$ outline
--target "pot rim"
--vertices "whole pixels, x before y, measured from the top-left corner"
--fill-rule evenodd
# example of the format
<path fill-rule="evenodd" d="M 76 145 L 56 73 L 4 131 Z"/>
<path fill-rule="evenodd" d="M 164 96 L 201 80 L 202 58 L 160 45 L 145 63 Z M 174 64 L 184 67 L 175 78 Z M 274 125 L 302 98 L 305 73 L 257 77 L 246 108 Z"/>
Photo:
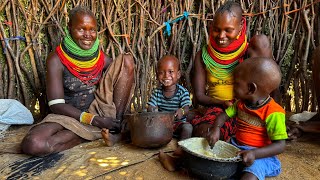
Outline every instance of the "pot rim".
<path fill-rule="evenodd" d="M 237 162 L 242 161 L 242 159 L 240 155 L 238 155 L 234 157 L 227 158 L 211 157 L 203 155 L 200 154 L 195 152 L 191 149 L 189 147 L 190 143 L 193 143 L 197 141 L 205 141 L 207 142 L 205 138 L 201 137 L 194 137 L 184 140 L 178 142 L 178 145 L 187 153 L 200 158 L 214 161 L 223 162 Z M 237 147 L 233 145 L 223 141 L 219 140 L 219 143 L 228 148 L 230 148 L 236 150 L 236 151 L 240 151 L 241 150 Z M 208 147 L 208 144 L 207 145 Z"/>
<path fill-rule="evenodd" d="M 147 115 L 164 115 L 168 114 L 173 116 L 175 112 L 159 111 L 161 112 L 142 112 L 128 113 L 127 113 L 122 116 L 129 116 L 142 115 L 140 116 Z"/>

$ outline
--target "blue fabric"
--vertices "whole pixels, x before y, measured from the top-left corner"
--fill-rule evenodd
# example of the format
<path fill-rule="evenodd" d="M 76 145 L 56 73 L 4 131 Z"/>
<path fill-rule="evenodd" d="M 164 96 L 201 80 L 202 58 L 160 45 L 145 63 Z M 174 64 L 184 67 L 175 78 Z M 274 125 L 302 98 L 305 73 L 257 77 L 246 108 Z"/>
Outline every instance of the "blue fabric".
<path fill-rule="evenodd" d="M 171 24 L 175 23 L 185 18 L 186 19 L 188 18 L 189 14 L 189 12 L 185 11 L 184 10 L 183 16 L 182 16 L 171 21 L 171 20 L 166 21 L 168 22 L 164 22 L 165 28 L 164 34 L 168 35 L 169 36 L 171 35 L 171 31 L 172 27 L 171 29 Z"/>
<path fill-rule="evenodd" d="M 11 125 L 16 124 L 32 124 L 34 120 L 32 115 L 30 111 L 23 105 L 18 101 L 13 99 L 0 99 L 0 123 L 3 124 Z"/>
<path fill-rule="evenodd" d="M 3 53 L 6 54 L 6 48 L 10 46 L 9 43 L 9 41 L 15 40 L 19 40 L 26 41 L 26 38 L 21 36 L 13 36 L 15 37 L 5 38 L 4 39 L 5 43 L 5 47 L 3 49 Z"/>
<path fill-rule="evenodd" d="M 265 178 L 265 177 L 269 177 L 278 176 L 281 172 L 281 163 L 276 156 L 272 156 L 274 157 L 269 157 L 260 159 L 256 159 L 252 165 L 248 167 L 244 167 L 242 170 L 242 172 L 248 172 L 253 174 L 260 180 L 266 179 Z M 256 147 L 245 146 L 241 146 L 237 144 L 235 138 L 231 138 L 231 144 L 235 145 L 237 147 L 242 150 L 248 150 L 253 149 Z"/>
<path fill-rule="evenodd" d="M 154 89 L 149 100 L 148 105 L 159 108 L 158 109 L 158 111 L 169 112 L 173 112 L 180 108 L 182 108 L 185 106 L 190 106 L 191 104 L 190 96 L 188 90 L 186 89 L 182 86 L 178 84 L 177 85 L 177 89 L 173 97 L 169 98 L 166 98 L 163 94 L 162 87 Z M 182 121 L 186 121 L 186 118 L 183 118 Z"/>

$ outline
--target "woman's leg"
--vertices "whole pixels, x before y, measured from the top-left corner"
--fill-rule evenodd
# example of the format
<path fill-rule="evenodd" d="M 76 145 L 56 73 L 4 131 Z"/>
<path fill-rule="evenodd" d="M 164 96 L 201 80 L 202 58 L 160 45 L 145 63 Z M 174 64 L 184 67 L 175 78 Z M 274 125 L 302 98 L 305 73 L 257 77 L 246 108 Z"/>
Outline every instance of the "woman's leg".
<path fill-rule="evenodd" d="M 85 141 L 85 140 L 80 137 L 71 131 L 66 129 L 58 123 L 43 123 L 32 128 L 24 138 L 21 144 L 22 151 L 27 154 L 37 156 L 43 156 L 69 149 Z"/>
<path fill-rule="evenodd" d="M 124 55 L 123 64 L 123 68 L 120 74 L 120 76 L 114 88 L 114 91 L 113 98 L 116 108 L 117 112 L 116 114 L 116 118 L 122 120 L 122 116 L 125 112 L 128 104 L 130 103 L 131 97 L 131 92 L 132 88 L 134 85 L 134 71 L 135 65 L 133 57 L 130 55 Z"/>
<path fill-rule="evenodd" d="M 223 108 L 219 107 L 210 107 L 202 117 L 196 117 L 193 121 L 192 119 L 191 124 L 193 124 L 193 136 L 200 137 L 206 137 L 212 125 L 215 121 L 217 116 L 219 116 L 224 110 Z M 229 140 L 231 136 L 235 135 L 236 129 L 236 124 L 235 119 L 229 119 L 229 120 L 225 122 L 223 126 L 220 129 L 221 133 L 220 134 L 220 139 L 225 141 Z"/>

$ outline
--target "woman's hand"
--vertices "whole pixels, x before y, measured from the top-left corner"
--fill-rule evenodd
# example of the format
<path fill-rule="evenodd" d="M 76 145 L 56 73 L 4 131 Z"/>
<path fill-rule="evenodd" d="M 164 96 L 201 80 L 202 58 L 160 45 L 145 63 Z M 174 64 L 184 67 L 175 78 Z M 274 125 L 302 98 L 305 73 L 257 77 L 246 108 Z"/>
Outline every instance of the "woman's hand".
<path fill-rule="evenodd" d="M 242 159 L 242 161 L 245 166 L 250 166 L 254 163 L 255 159 L 255 155 L 254 151 L 250 150 L 242 150 L 244 151 L 239 151 L 239 155 L 242 156 L 243 161 Z"/>
<path fill-rule="evenodd" d="M 96 126 L 100 128 L 106 128 L 112 130 L 120 130 L 120 124 L 121 124 L 120 120 L 115 119 L 110 117 L 105 117 L 95 116 L 91 124 L 94 126 Z"/>

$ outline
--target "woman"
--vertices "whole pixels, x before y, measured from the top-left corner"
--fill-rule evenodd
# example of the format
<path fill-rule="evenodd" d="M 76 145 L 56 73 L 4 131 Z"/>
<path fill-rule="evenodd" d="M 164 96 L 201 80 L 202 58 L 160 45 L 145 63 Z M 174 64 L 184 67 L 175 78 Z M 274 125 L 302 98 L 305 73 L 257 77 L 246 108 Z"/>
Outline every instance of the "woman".
<path fill-rule="evenodd" d="M 264 35 L 257 35 L 253 37 L 249 43 L 247 42 L 246 31 L 246 20 L 242 16 L 242 9 L 239 3 L 232 1 L 227 1 L 225 4 L 221 5 L 215 13 L 213 20 L 209 26 L 210 37 L 208 45 L 204 46 L 201 51 L 197 53 L 195 58 L 193 82 L 194 96 L 197 103 L 206 107 L 206 112 L 202 117 L 198 115 L 190 122 L 194 127 L 193 135 L 196 136 L 206 137 L 208 131 L 212 126 L 217 115 L 224 111 L 227 106 L 231 105 L 234 100 L 233 91 L 233 80 L 232 73 L 235 67 L 244 60 L 245 56 L 254 57 L 268 57 L 272 58 L 271 50 L 268 38 Z M 230 119 L 220 128 L 223 141 L 224 140 L 228 140 L 236 131 L 234 119 Z"/>
<path fill-rule="evenodd" d="M 121 55 L 114 61 L 106 56 L 99 48 L 99 41 L 97 37 L 97 22 L 93 13 L 85 7 L 78 6 L 71 10 L 69 16 L 68 28 L 65 36 L 62 42 L 54 51 L 50 53 L 47 59 L 47 92 L 48 104 L 53 114 L 49 114 L 43 121 L 33 127 L 22 141 L 22 149 L 24 153 L 37 156 L 41 156 L 62 151 L 73 147 L 87 140 L 93 140 L 101 138 L 100 130 L 103 128 L 114 131 L 119 131 L 123 114 L 128 106 L 134 84 L 134 61 L 131 55 Z"/>
<path fill-rule="evenodd" d="M 271 50 L 268 38 L 264 35 L 255 35 L 250 41 L 250 45 L 248 44 L 246 34 L 246 22 L 242 15 L 242 10 L 241 5 L 233 1 L 228 1 L 221 5 L 215 13 L 213 20 L 209 26 L 210 37 L 208 45 L 206 45 L 196 54 L 193 72 L 192 82 L 195 102 L 207 108 L 203 116 L 198 115 L 190 121 L 193 126 L 193 136 L 207 137 L 209 131 L 217 116 L 228 106 L 232 104 L 234 98 L 233 93 L 233 80 L 232 73 L 235 67 L 244 60 L 245 55 L 252 57 L 267 57 L 272 58 Z M 170 171 L 174 171 L 181 163 L 180 154 L 174 154 L 179 157 L 172 157 L 162 152 L 159 153 L 159 158 L 164 168 Z M 236 129 L 234 120 L 232 119 L 225 122 L 221 128 L 220 126 L 221 135 L 220 139 L 227 140 L 235 133 Z"/>

